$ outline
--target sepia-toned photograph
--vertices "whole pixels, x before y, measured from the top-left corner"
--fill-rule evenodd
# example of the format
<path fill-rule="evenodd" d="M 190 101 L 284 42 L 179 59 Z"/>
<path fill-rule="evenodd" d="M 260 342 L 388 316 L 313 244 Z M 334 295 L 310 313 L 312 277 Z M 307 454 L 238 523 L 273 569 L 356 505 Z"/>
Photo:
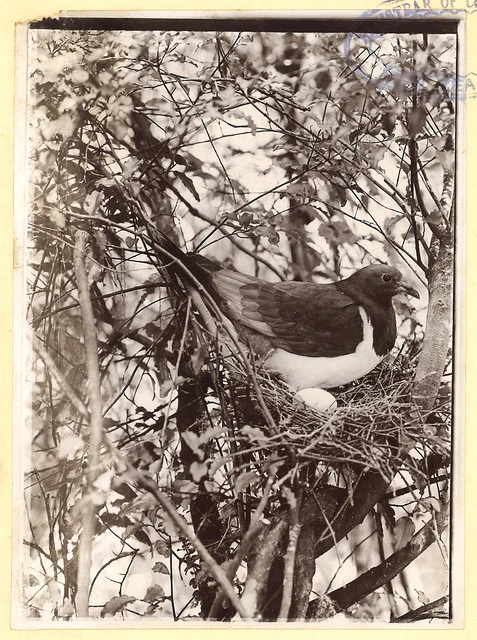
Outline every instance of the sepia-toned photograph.
<path fill-rule="evenodd" d="M 462 507 L 453 489 L 463 469 L 454 470 L 462 362 L 456 276 L 465 211 L 456 207 L 460 115 L 459 20 L 416 19 L 173 18 L 47 18 L 19 28 L 16 42 L 23 78 L 17 79 L 17 139 L 24 179 L 17 188 L 16 226 L 21 228 L 22 276 L 17 292 L 15 494 L 13 617 L 16 628 L 69 627 L 84 621 L 92 628 L 223 624 L 358 628 L 362 626 L 451 627 L 462 615 L 457 514 Z"/>

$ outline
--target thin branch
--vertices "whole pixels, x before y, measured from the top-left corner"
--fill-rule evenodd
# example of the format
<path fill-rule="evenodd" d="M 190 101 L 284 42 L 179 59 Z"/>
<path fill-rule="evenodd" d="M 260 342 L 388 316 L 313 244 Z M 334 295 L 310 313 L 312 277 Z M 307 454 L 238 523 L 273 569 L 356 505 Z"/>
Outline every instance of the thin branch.
<path fill-rule="evenodd" d="M 426 604 L 401 616 L 394 618 L 389 621 L 392 623 L 401 623 L 405 622 L 408 623 L 432 617 L 436 617 L 437 613 L 436 610 L 442 608 L 449 600 L 449 596 L 444 596 L 434 601 Z"/>
<path fill-rule="evenodd" d="M 171 190 L 176 196 L 187 208 L 192 215 L 206 222 L 214 227 L 213 233 L 218 230 L 239 250 L 263 265 L 280 278 L 280 280 L 283 280 L 283 276 L 273 264 L 255 252 L 242 245 L 232 234 L 235 233 L 235 229 L 232 233 L 227 232 L 223 229 L 224 221 L 219 223 L 197 209 L 173 184 L 167 183 L 167 188 Z M 201 245 L 205 242 L 202 239 Z"/>
<path fill-rule="evenodd" d="M 283 589 L 280 610 L 278 615 L 278 619 L 287 619 L 288 617 L 292 601 L 292 597 L 294 580 L 295 560 L 298 540 L 302 526 L 298 517 L 300 500 L 296 498 L 297 497 L 287 490 L 286 495 L 290 507 L 289 526 L 289 537 L 287 549 L 284 559 L 284 568 Z"/>
<path fill-rule="evenodd" d="M 89 293 L 89 288 L 85 265 L 85 255 L 87 232 L 79 229 L 75 235 L 75 248 L 73 258 L 74 267 L 78 290 L 82 319 L 87 371 L 89 404 L 90 412 L 90 434 L 88 462 L 86 470 L 86 498 L 83 509 L 82 518 L 82 530 L 78 550 L 77 597 L 76 602 L 79 617 L 88 617 L 90 575 L 92 560 L 92 543 L 95 527 L 95 512 L 96 508 L 90 496 L 94 489 L 93 484 L 98 475 L 100 464 L 100 450 L 102 439 L 102 412 L 101 381 L 98 354 L 98 346 L 93 308 Z"/>
<path fill-rule="evenodd" d="M 88 409 L 72 388 L 67 383 L 63 374 L 61 373 L 53 359 L 41 342 L 38 337 L 34 336 L 33 341 L 33 347 L 45 364 L 53 377 L 61 388 L 70 401 L 70 402 L 82 417 L 88 420 L 90 419 L 90 415 Z"/>
<path fill-rule="evenodd" d="M 264 525 L 260 519 L 267 504 L 270 492 L 274 479 L 273 474 L 269 474 L 263 495 L 258 506 L 251 519 L 250 526 L 243 538 L 240 546 L 236 554 L 229 564 L 226 570 L 227 577 L 231 583 L 241 563 L 245 559 L 257 537 L 260 533 Z M 208 615 L 208 620 L 214 620 L 218 615 L 224 596 L 223 589 L 219 589 L 215 598 L 212 606 Z"/>
<path fill-rule="evenodd" d="M 407 545 L 393 554 L 383 563 L 367 571 L 345 586 L 336 590 L 328 595 L 340 609 L 345 609 L 357 602 L 394 578 L 436 540 L 447 527 L 449 518 L 449 503 L 445 503 L 435 517 L 435 530 L 433 524 L 433 519 L 422 527 L 419 532 L 415 534 Z"/>
<path fill-rule="evenodd" d="M 228 579 L 224 570 L 213 558 L 205 546 L 195 534 L 182 516 L 177 511 L 172 503 L 169 499 L 152 480 L 130 467 L 129 471 L 134 477 L 138 485 L 153 495 L 169 516 L 174 524 L 201 556 L 202 560 L 210 573 L 217 581 L 241 617 L 245 620 L 250 620 L 250 614 L 242 604 L 231 583 Z"/>

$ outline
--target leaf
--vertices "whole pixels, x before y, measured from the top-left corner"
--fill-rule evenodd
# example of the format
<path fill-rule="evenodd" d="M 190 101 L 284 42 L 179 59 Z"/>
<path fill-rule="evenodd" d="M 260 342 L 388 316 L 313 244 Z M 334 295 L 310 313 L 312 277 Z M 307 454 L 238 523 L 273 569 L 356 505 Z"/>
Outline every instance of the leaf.
<path fill-rule="evenodd" d="M 153 572 L 160 573 L 168 575 L 170 574 L 170 572 L 168 568 L 165 564 L 161 562 L 157 562 L 153 567 L 152 570 Z"/>
<path fill-rule="evenodd" d="M 130 501 L 137 497 L 137 493 L 132 489 L 132 487 L 121 479 L 115 478 L 112 483 L 112 489 L 117 493 L 121 495 L 128 501 Z"/>
<path fill-rule="evenodd" d="M 131 179 L 136 172 L 141 168 L 141 160 L 137 158 L 129 158 L 123 165 L 122 175 L 125 180 Z"/>
<path fill-rule="evenodd" d="M 383 128 L 389 136 L 393 133 L 396 123 L 396 115 L 391 112 L 385 112 L 381 118 L 381 124 Z"/>
<path fill-rule="evenodd" d="M 295 197 L 302 196 L 307 198 L 311 197 L 314 193 L 314 188 L 307 182 L 302 182 L 300 183 L 295 183 L 291 184 L 286 187 L 285 192 L 288 196 Z"/>
<path fill-rule="evenodd" d="M 220 511 L 219 516 L 222 521 L 223 521 L 231 517 L 237 516 L 236 515 L 236 505 L 233 503 L 227 503 Z"/>
<path fill-rule="evenodd" d="M 113 478 L 116 471 L 108 470 L 96 478 L 93 484 L 94 488 L 105 493 L 110 491 Z"/>
<path fill-rule="evenodd" d="M 414 589 L 414 590 L 418 595 L 418 600 L 424 605 L 429 604 L 430 600 L 423 592 L 417 589 Z"/>
<path fill-rule="evenodd" d="M 198 193 L 192 181 L 186 174 L 174 171 L 173 173 L 176 177 L 180 179 L 186 188 L 187 188 L 197 201 L 201 201 Z"/>
<path fill-rule="evenodd" d="M 208 472 L 208 467 L 206 463 L 202 462 L 202 463 L 195 461 L 190 465 L 189 470 L 194 481 L 194 482 L 199 483 L 203 478 L 207 476 Z M 202 451 L 202 455 L 204 455 L 203 453 Z"/>
<path fill-rule="evenodd" d="M 275 475 L 279 467 L 281 467 L 284 463 L 284 461 L 279 459 L 275 453 L 269 456 L 263 461 L 262 465 L 263 471 L 271 475 Z"/>
<path fill-rule="evenodd" d="M 396 526 L 394 530 L 395 544 L 395 550 L 397 551 L 401 549 L 406 546 L 413 536 L 415 532 L 415 526 L 413 520 L 406 516 L 401 518 L 397 521 Z"/>
<path fill-rule="evenodd" d="M 368 161 L 373 168 L 377 168 L 379 164 L 385 157 L 387 149 L 383 143 L 379 145 L 373 145 L 369 150 L 367 156 Z"/>
<path fill-rule="evenodd" d="M 153 602 L 162 601 L 166 598 L 165 593 L 163 589 L 160 585 L 153 585 L 147 589 L 145 596 L 142 599 L 143 601 L 151 603 Z"/>
<path fill-rule="evenodd" d="M 241 433 L 246 436 L 253 440 L 260 442 L 265 442 L 269 439 L 261 429 L 247 425 L 246 425 L 241 429 Z"/>
<path fill-rule="evenodd" d="M 84 441 L 78 436 L 71 432 L 67 432 L 61 439 L 57 451 L 57 455 L 60 460 L 67 459 L 73 460 L 78 458 L 78 452 L 83 451 L 84 447 Z"/>
<path fill-rule="evenodd" d="M 167 558 L 168 557 L 170 556 L 170 550 L 169 543 L 163 540 L 157 540 L 153 545 L 155 551 L 159 554 Z"/>
<path fill-rule="evenodd" d="M 196 456 L 202 461 L 204 457 L 204 452 L 200 448 L 200 443 L 201 445 L 200 438 L 194 432 L 190 431 L 185 431 L 182 435 L 182 439 Z"/>
<path fill-rule="evenodd" d="M 248 212 L 241 214 L 238 220 L 240 225 L 243 229 L 247 229 L 253 221 L 254 217 L 253 213 L 249 212 Z"/>
<path fill-rule="evenodd" d="M 101 617 L 104 617 L 108 615 L 113 616 L 117 613 L 123 610 L 127 605 L 136 601 L 137 600 L 135 597 L 124 595 L 120 596 L 114 597 L 106 603 L 100 613 Z"/>
<path fill-rule="evenodd" d="M 266 237 L 271 244 L 277 246 L 280 240 L 280 236 L 275 228 L 268 225 L 260 225 L 253 230 L 252 235 L 256 235 Z"/>
<path fill-rule="evenodd" d="M 113 527 L 113 526 L 125 528 L 134 524 L 129 518 L 123 515 L 111 513 L 106 512 L 106 513 L 101 514 L 101 519 L 105 525 L 109 527 Z"/>
<path fill-rule="evenodd" d="M 161 397 L 165 397 L 170 391 L 179 387 L 183 383 L 190 379 L 182 376 L 178 376 L 173 380 L 166 380 L 161 386 Z"/>
<path fill-rule="evenodd" d="M 345 243 L 353 244 L 357 242 L 359 239 L 352 231 L 346 222 L 342 220 L 337 220 L 324 223 L 322 223 L 319 228 L 319 235 L 325 238 L 330 247 L 334 248 Z"/>
<path fill-rule="evenodd" d="M 57 137 L 66 140 L 72 136 L 76 128 L 76 120 L 69 114 L 62 114 L 59 118 L 52 120 L 48 120 L 48 119 L 40 121 L 39 127 L 43 137 L 47 140 L 53 140 Z"/>
<path fill-rule="evenodd" d="M 314 76 L 314 80 L 317 88 L 324 91 L 329 88 L 332 81 L 332 77 L 329 69 L 325 68 L 323 69 L 319 69 Z"/>
<path fill-rule="evenodd" d="M 431 496 L 420 501 L 420 505 L 426 512 L 440 512 L 441 508 L 441 504 L 437 498 Z"/>
<path fill-rule="evenodd" d="M 205 430 L 199 437 L 199 445 L 207 444 L 212 440 L 220 436 L 223 432 L 225 428 L 218 426 L 220 427 L 210 427 Z"/>
<path fill-rule="evenodd" d="M 149 322 L 144 326 L 144 330 L 147 336 L 151 337 L 154 340 L 158 339 L 161 335 L 163 331 L 160 325 L 157 324 L 153 322 Z"/>
<path fill-rule="evenodd" d="M 175 153 L 174 156 L 174 161 L 178 164 L 185 166 L 187 166 L 187 161 L 183 156 L 178 153 Z"/>
<path fill-rule="evenodd" d="M 121 141 L 125 140 L 128 136 L 129 130 L 127 124 L 120 120 L 116 120 L 109 123 L 109 127 L 110 129 L 118 140 Z"/>
<path fill-rule="evenodd" d="M 150 547 L 151 546 L 151 542 L 149 537 L 146 532 L 141 529 L 137 529 L 139 530 L 134 531 L 133 536 L 140 542 Z"/>
<path fill-rule="evenodd" d="M 414 106 L 409 115 L 409 120 L 408 125 L 409 133 L 412 138 L 416 137 L 423 129 L 426 123 L 427 115 L 427 111 L 424 105 L 421 104 Z"/>
<path fill-rule="evenodd" d="M 202 171 L 204 166 L 204 162 L 189 152 L 184 152 L 183 155 L 188 165 L 195 171 Z M 177 153 L 175 157 L 177 158 Z"/>
<path fill-rule="evenodd" d="M 86 70 L 81 68 L 77 68 L 72 71 L 70 77 L 72 83 L 78 85 L 82 85 L 86 83 L 89 79 L 89 74 Z"/>
<path fill-rule="evenodd" d="M 200 372 L 205 362 L 205 356 L 208 350 L 207 345 L 200 345 L 195 348 L 191 356 L 190 355 L 190 360 L 194 374 L 198 375 Z"/>
<path fill-rule="evenodd" d="M 197 484 L 193 482 L 189 479 L 184 479 L 176 478 L 172 484 L 172 489 L 175 494 L 183 495 L 188 497 L 192 494 L 198 493 L 198 488 Z"/>
<path fill-rule="evenodd" d="M 252 117 L 246 114 L 240 113 L 240 117 L 244 119 L 250 127 L 252 136 L 255 136 L 257 132 L 257 128 L 255 123 Z"/>
<path fill-rule="evenodd" d="M 455 156 L 454 151 L 450 150 L 444 150 L 440 151 L 438 149 L 435 153 L 436 160 L 440 163 L 445 170 L 449 171 L 453 169 L 455 161 Z"/>
<path fill-rule="evenodd" d="M 66 225 L 66 220 L 65 216 L 62 212 L 57 209 L 54 208 L 49 211 L 49 217 L 50 221 L 60 228 L 62 228 L 63 229 Z"/>
<path fill-rule="evenodd" d="M 65 598 L 62 605 L 59 608 L 57 613 L 58 617 L 62 618 L 67 619 L 74 615 L 75 613 L 75 609 L 69 598 Z"/>
<path fill-rule="evenodd" d="M 235 486 L 234 487 L 237 493 L 239 493 L 249 486 L 258 482 L 260 478 L 255 472 L 244 472 L 239 476 L 235 482 Z"/>

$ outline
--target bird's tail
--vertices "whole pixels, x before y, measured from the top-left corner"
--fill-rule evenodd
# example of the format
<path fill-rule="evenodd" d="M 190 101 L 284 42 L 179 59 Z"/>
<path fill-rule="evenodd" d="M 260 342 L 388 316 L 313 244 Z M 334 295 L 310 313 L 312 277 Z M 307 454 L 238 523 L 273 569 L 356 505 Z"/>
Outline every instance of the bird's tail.
<path fill-rule="evenodd" d="M 221 266 L 205 257 L 195 253 L 186 253 L 162 232 L 158 231 L 155 235 L 155 242 L 159 259 L 168 276 L 170 285 L 176 292 L 179 298 L 183 298 L 184 290 L 192 300 L 194 305 L 202 319 L 203 324 L 208 330 L 210 334 L 215 335 L 217 331 L 217 315 L 221 312 L 226 314 L 223 301 L 214 283 L 214 272 L 222 270 Z M 229 335 L 233 330 L 230 326 L 228 330 Z M 179 282 L 181 286 L 179 291 L 177 284 Z M 224 322 L 222 315 L 219 321 Z"/>
<path fill-rule="evenodd" d="M 158 250 L 158 257 L 163 268 L 169 275 L 179 280 L 187 290 L 191 287 L 195 289 L 204 287 L 214 298 L 216 293 L 212 281 L 212 275 L 214 271 L 221 269 L 220 266 L 201 255 L 185 252 L 174 242 L 161 231 L 157 230 L 155 234 L 155 242 Z"/>

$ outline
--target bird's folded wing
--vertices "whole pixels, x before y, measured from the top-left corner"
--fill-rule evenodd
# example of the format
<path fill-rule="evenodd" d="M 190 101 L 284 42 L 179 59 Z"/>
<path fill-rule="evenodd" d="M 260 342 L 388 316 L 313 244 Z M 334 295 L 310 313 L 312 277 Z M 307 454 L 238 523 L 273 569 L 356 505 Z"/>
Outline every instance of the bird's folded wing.
<path fill-rule="evenodd" d="M 273 345 L 295 354 L 317 357 L 334 357 L 354 352 L 357 346 L 363 339 L 363 325 L 358 306 L 354 301 L 336 288 L 333 284 L 325 285 L 295 282 L 271 283 L 227 269 L 223 269 L 212 273 L 212 280 L 217 291 L 224 302 L 224 310 L 231 318 L 256 331 L 270 338 Z"/>

